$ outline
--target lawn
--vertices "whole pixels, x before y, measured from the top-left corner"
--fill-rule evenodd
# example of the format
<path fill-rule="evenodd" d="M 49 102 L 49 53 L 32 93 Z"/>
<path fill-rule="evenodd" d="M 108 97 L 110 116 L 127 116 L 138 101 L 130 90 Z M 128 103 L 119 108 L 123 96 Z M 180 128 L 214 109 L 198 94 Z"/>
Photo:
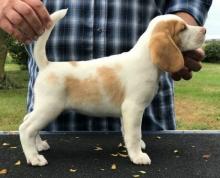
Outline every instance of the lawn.
<path fill-rule="evenodd" d="M 0 90 L 0 130 L 17 130 L 18 126 L 25 114 L 26 110 L 26 103 L 27 83 L 28 80 L 27 71 L 21 71 L 18 65 L 14 64 L 7 64 L 6 67 L 7 75 L 12 82 L 19 88 L 15 89 Z"/>
<path fill-rule="evenodd" d="M 220 64 L 203 64 L 203 68 L 201 72 L 194 74 L 193 79 L 189 81 L 181 81 L 175 83 L 175 101 L 176 107 L 177 125 L 177 129 L 190 129 L 188 130 L 195 129 L 203 130 L 212 129 L 220 129 Z M 26 103 L 27 83 L 28 79 L 27 75 L 27 71 L 21 71 L 17 65 L 13 64 L 7 64 L 6 66 L 7 74 L 13 82 L 21 88 L 16 89 L 0 90 L 0 130 L 17 130 L 18 126 L 26 112 Z"/>
<path fill-rule="evenodd" d="M 177 125 L 178 129 L 213 129 L 220 130 L 220 64 L 203 64 L 203 69 L 199 73 L 195 73 L 192 80 L 188 81 L 175 82 L 175 101 L 176 105 Z"/>

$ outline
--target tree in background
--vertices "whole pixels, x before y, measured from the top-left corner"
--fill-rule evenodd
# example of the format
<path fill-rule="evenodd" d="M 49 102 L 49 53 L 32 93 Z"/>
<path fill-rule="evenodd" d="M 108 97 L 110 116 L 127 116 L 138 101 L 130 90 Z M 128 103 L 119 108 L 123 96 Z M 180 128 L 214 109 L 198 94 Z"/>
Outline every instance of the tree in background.
<path fill-rule="evenodd" d="M 19 43 L 19 42 L 8 35 L 3 31 L 0 28 L 0 88 L 13 88 L 17 86 L 11 79 L 6 76 L 5 69 L 5 65 L 7 57 L 7 55 L 9 52 L 13 60 L 12 62 L 19 64 L 21 67 L 21 69 L 27 69 L 27 62 L 28 56 L 26 52 L 23 44 Z"/>
<path fill-rule="evenodd" d="M 220 40 L 209 40 L 211 41 L 207 41 L 204 47 L 204 49 L 206 56 L 204 60 L 204 62 L 219 63 L 220 63 Z"/>
<path fill-rule="evenodd" d="M 4 32 L 1 30 L 0 31 L 0 85 L 5 79 L 5 72 L 4 67 L 7 55 L 8 50 L 7 47 L 7 41 L 8 35 Z"/>

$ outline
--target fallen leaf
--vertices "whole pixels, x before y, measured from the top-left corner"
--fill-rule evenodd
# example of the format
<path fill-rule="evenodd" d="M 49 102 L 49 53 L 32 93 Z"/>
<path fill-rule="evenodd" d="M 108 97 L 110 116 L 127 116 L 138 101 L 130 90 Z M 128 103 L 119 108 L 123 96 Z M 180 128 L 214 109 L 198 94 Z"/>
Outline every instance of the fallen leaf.
<path fill-rule="evenodd" d="M 2 146 L 9 146 L 11 144 L 7 143 L 3 143 Z"/>
<path fill-rule="evenodd" d="M 13 165 L 17 166 L 21 165 L 21 161 L 19 160 Z"/>
<path fill-rule="evenodd" d="M 3 175 L 8 173 L 7 169 L 0 169 L 0 175 Z"/>
<path fill-rule="evenodd" d="M 101 168 L 100 171 L 104 171 L 106 169 Z"/>
<path fill-rule="evenodd" d="M 155 137 L 159 140 L 162 138 L 159 136 Z"/>
<path fill-rule="evenodd" d="M 11 146 L 10 149 L 17 149 L 17 147 L 15 146 Z"/>
<path fill-rule="evenodd" d="M 120 143 L 119 142 L 118 147 L 123 147 L 123 145 L 124 144 Z"/>
<path fill-rule="evenodd" d="M 146 171 L 138 171 L 142 174 L 146 174 Z"/>
<path fill-rule="evenodd" d="M 111 168 L 112 170 L 116 170 L 117 168 L 116 164 L 112 164 Z"/>
<path fill-rule="evenodd" d="M 141 177 L 140 176 L 140 175 L 131 175 L 135 178 Z"/>
<path fill-rule="evenodd" d="M 175 154 L 178 154 L 179 152 L 177 149 L 173 151 Z"/>
<path fill-rule="evenodd" d="M 111 154 L 111 156 L 116 157 L 119 155 L 117 154 Z"/>
<path fill-rule="evenodd" d="M 102 148 L 97 146 L 94 150 L 96 151 L 100 151 L 104 149 Z"/>
<path fill-rule="evenodd" d="M 119 153 L 117 154 L 121 157 L 124 157 L 125 158 L 129 156 L 126 154 Z"/>
<path fill-rule="evenodd" d="M 203 159 L 208 160 L 211 156 L 211 154 L 205 154 L 204 156 L 203 154 Z"/>
<path fill-rule="evenodd" d="M 77 172 L 77 169 L 69 169 L 69 171 L 73 173 Z"/>

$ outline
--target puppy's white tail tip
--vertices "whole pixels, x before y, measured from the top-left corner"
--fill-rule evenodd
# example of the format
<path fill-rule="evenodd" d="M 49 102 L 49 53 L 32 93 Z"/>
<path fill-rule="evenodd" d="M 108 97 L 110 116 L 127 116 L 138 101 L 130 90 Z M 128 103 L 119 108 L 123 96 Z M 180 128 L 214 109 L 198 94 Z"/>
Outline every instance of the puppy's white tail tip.
<path fill-rule="evenodd" d="M 48 65 L 48 59 L 47 59 L 45 47 L 46 47 L 46 43 L 53 28 L 55 24 L 65 16 L 68 10 L 69 9 L 61 9 L 63 10 L 59 10 L 51 14 L 50 17 L 51 19 L 53 24 L 52 25 L 49 29 L 45 30 L 45 32 L 39 38 L 36 42 L 34 48 L 34 57 L 36 62 L 39 69 L 42 69 Z"/>
<path fill-rule="evenodd" d="M 55 23 L 59 20 L 63 18 L 67 13 L 68 9 L 61 9 L 63 10 L 59 10 L 51 14 L 51 16 L 50 16 L 53 22 Z"/>

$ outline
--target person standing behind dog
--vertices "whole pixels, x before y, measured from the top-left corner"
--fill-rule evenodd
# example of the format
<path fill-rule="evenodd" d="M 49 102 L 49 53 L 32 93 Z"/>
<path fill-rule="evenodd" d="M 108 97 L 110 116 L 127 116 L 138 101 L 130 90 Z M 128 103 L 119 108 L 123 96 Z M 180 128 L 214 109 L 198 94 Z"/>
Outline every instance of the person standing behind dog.
<path fill-rule="evenodd" d="M 68 15 L 55 28 L 48 42 L 47 49 L 47 54 L 49 59 L 58 61 L 69 60 L 83 60 L 103 57 L 127 51 L 134 45 L 139 37 L 146 29 L 150 20 L 156 16 L 169 13 L 175 14 L 181 17 L 190 25 L 203 25 L 212 2 L 212 0 L 190 0 L 192 1 L 178 0 L 169 1 L 163 0 L 145 1 L 117 0 L 44 0 L 44 4 L 39 0 L 1 0 L 0 13 L 0 27 L 5 31 L 21 42 L 28 43 L 27 48 L 29 59 L 28 65 L 30 77 L 28 88 L 28 95 L 27 99 L 28 105 L 28 112 L 33 111 L 33 88 L 38 71 L 37 67 L 33 58 L 33 41 L 37 39 L 44 31 L 52 25 L 48 14 L 60 9 L 68 8 Z M 202 68 L 200 62 L 204 57 L 204 53 L 202 49 L 198 49 L 184 53 L 185 63 L 185 67 L 176 73 L 170 74 L 166 73 L 161 76 L 160 81 L 159 90 L 151 105 L 145 110 L 142 127 L 143 130 L 172 130 L 176 128 L 175 121 L 173 79 L 178 80 L 182 79 L 189 80 L 192 76 L 192 71 L 198 71 Z M 70 110 L 63 112 L 59 118 L 45 129 L 55 131 L 116 131 L 120 131 L 120 120 L 109 118 L 98 119 L 82 115 Z"/>

